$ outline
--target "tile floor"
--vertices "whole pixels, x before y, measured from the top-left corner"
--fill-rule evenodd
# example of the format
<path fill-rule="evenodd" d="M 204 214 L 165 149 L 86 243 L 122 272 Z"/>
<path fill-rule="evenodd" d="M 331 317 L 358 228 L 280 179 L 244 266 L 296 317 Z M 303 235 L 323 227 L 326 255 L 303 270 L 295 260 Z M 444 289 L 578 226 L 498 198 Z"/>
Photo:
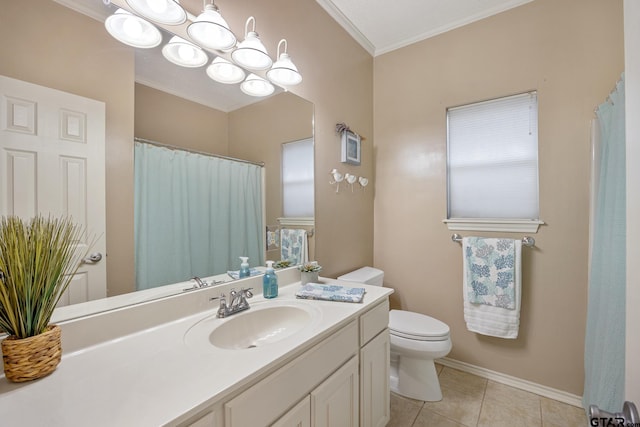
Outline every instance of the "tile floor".
<path fill-rule="evenodd" d="M 406 398 L 392 393 L 391 400 L 391 420 L 386 427 L 511 427 L 515 426 L 536 427 L 584 427 L 589 425 L 583 409 L 556 401 L 454 369 L 437 364 L 443 397 L 441 402 L 425 402 Z"/>

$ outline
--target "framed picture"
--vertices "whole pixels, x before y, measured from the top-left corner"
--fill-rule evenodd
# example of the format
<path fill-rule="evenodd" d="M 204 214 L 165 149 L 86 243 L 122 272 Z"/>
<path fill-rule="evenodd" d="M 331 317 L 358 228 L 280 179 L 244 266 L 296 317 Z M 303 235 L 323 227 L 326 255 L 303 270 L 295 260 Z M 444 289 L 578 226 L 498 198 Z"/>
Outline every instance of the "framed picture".
<path fill-rule="evenodd" d="M 355 165 L 361 165 L 361 140 L 360 136 L 351 131 L 347 130 L 342 133 L 342 149 L 341 162 L 350 164 Z"/>

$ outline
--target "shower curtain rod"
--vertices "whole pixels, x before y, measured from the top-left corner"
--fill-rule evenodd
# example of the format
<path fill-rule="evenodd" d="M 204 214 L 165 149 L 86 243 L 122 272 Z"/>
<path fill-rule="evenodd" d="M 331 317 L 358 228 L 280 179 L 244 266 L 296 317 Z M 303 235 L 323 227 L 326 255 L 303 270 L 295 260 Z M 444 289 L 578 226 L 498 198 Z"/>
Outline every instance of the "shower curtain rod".
<path fill-rule="evenodd" d="M 535 246 L 535 241 L 534 237 L 526 236 L 522 238 L 522 242 L 523 246 L 531 247 Z M 451 240 L 454 242 L 461 242 L 463 237 L 459 234 L 456 233 L 451 236 Z"/>
<path fill-rule="evenodd" d="M 241 159 L 215 154 L 200 151 L 158 142 L 137 137 L 134 137 L 134 141 L 137 142 L 145 143 L 160 147 L 166 148 L 174 150 L 179 150 L 201 155 L 223 159 L 233 161 L 255 165 L 261 167 L 265 166 L 264 162 L 255 162 L 247 160 Z"/>

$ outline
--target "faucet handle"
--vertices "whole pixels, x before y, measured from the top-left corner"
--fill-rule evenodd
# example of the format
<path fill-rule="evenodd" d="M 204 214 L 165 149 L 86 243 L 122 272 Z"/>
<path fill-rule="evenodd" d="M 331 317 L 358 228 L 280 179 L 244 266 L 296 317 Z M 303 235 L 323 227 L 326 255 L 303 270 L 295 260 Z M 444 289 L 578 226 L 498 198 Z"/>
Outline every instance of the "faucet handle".
<path fill-rule="evenodd" d="M 241 292 L 246 298 L 251 298 L 253 297 L 253 293 L 250 291 L 254 288 L 249 288 L 245 289 L 243 288 L 242 287 Z"/>
<path fill-rule="evenodd" d="M 220 301 L 219 307 L 217 311 L 217 317 L 221 318 L 225 317 L 228 313 L 228 309 L 226 301 L 225 293 L 221 293 L 218 297 L 211 297 L 209 300 L 211 301 L 219 299 Z"/>
<path fill-rule="evenodd" d="M 225 294 L 223 293 L 222 293 L 218 296 L 210 297 L 209 300 L 212 301 L 219 299 L 221 300 L 221 304 L 225 302 L 226 298 Z"/>

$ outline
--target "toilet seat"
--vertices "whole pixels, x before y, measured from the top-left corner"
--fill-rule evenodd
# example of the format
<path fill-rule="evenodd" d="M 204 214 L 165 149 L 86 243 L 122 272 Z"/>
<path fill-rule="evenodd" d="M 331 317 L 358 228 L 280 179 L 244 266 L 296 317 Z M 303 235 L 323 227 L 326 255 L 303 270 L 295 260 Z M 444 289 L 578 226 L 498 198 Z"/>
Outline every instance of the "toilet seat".
<path fill-rule="evenodd" d="M 389 324 L 390 334 L 407 339 L 422 341 L 443 341 L 449 339 L 450 328 L 443 322 L 429 316 L 413 312 L 401 310 L 391 310 L 389 313 Z"/>

